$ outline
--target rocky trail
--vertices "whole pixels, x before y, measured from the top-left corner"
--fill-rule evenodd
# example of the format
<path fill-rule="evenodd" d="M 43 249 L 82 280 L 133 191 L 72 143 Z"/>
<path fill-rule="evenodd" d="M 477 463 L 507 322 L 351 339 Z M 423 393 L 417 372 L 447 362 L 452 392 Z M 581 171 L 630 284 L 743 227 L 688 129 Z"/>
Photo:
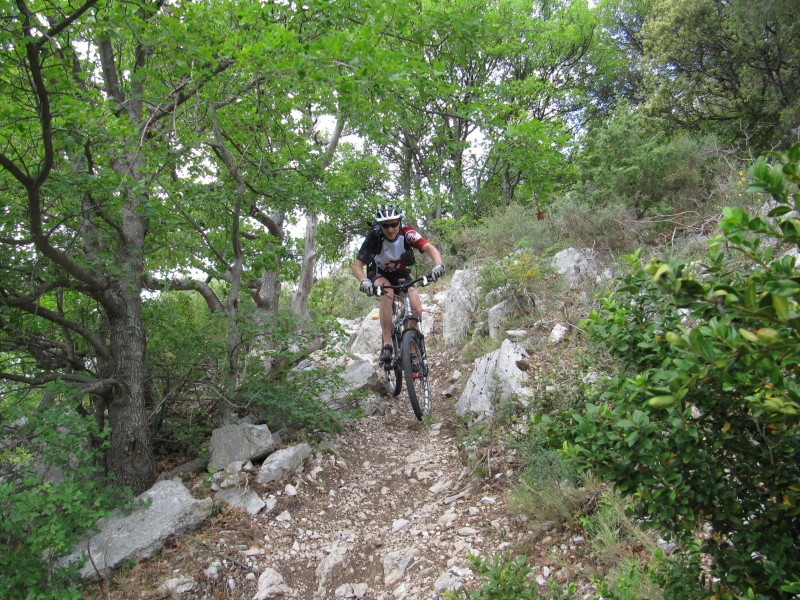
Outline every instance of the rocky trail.
<path fill-rule="evenodd" d="M 502 487 L 490 478 L 477 478 L 465 464 L 455 428 L 451 399 L 444 400 L 434 377 L 434 420 L 424 423 L 415 420 L 404 391 L 397 399 L 386 396 L 382 412 L 346 423 L 342 433 L 319 447 L 299 475 L 289 480 L 257 486 L 256 491 L 267 500 L 267 509 L 254 516 L 230 507 L 222 507 L 201 528 L 169 543 L 155 556 L 93 588 L 98 597 L 115 598 L 302 598 L 394 598 L 421 599 L 438 598 L 443 591 L 475 583 L 467 555 L 491 556 L 509 547 L 508 533 L 510 517 L 505 511 Z"/>
<path fill-rule="evenodd" d="M 258 557 L 282 575 L 286 585 L 297 598 L 432 598 L 438 592 L 455 587 L 471 576 L 467 560 L 467 553 L 491 554 L 503 549 L 502 531 L 506 516 L 496 491 L 476 482 L 463 465 L 451 425 L 440 421 L 430 427 L 416 422 L 402 398 L 386 413 L 350 423 L 331 453 L 322 454 L 302 481 L 294 501 L 289 501 L 283 521 L 279 516 L 264 523 L 264 555 Z"/>
<path fill-rule="evenodd" d="M 450 590 L 473 591 L 484 583 L 473 571 L 470 556 L 513 559 L 521 553 L 528 557 L 531 585 L 547 590 L 549 583 L 581 582 L 578 589 L 591 590 L 592 559 L 579 528 L 515 514 L 507 504 L 518 481 L 520 461 L 501 433 L 477 446 L 470 446 L 471 433 L 461 429 L 463 421 L 457 417 L 453 389 L 459 387 L 458 363 L 445 344 L 429 344 L 434 416 L 422 422 L 415 420 L 405 388 L 398 398 L 379 394 L 365 417 L 344 421 L 342 432 L 316 444 L 300 471 L 266 484 L 245 473 L 246 485 L 266 507 L 254 514 L 215 500 L 210 516 L 199 527 L 170 540 L 150 558 L 115 571 L 89 588 L 88 597 L 108 599 L 159 598 L 267 600 L 271 598 L 324 599 L 347 598 L 435 600 Z M 535 373 L 562 359 L 548 346 L 547 333 L 533 330 L 525 345 L 530 355 L 523 368 Z M 214 496 L 208 473 L 200 473 L 181 481 L 197 500 Z M 432 317 L 434 339 L 443 333 L 436 305 L 425 309 Z"/>

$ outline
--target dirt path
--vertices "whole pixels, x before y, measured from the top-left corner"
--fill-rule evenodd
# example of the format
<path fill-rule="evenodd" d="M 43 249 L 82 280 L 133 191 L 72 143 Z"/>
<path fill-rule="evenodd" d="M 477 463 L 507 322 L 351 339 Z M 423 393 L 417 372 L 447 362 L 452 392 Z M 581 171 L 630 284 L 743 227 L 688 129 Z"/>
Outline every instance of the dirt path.
<path fill-rule="evenodd" d="M 264 553 L 258 560 L 279 572 L 296 598 L 399 598 L 418 599 L 436 597 L 434 593 L 472 578 L 466 556 L 471 551 L 488 556 L 503 548 L 502 530 L 506 529 L 502 497 L 474 480 L 464 466 L 451 423 L 439 421 L 430 426 L 418 423 L 413 417 L 403 395 L 392 403 L 388 413 L 350 422 L 331 451 L 317 456 L 297 487 L 297 497 L 283 495 L 272 514 L 259 518 L 264 534 Z"/>
<path fill-rule="evenodd" d="M 452 399 L 443 398 L 447 374 L 441 360 L 432 356 L 435 416 L 431 423 L 419 423 L 414 417 L 404 389 L 399 398 L 384 397 L 383 413 L 347 422 L 339 436 L 319 446 L 299 477 L 255 487 L 269 507 L 254 517 L 223 505 L 200 529 L 168 544 L 154 558 L 118 573 L 111 581 L 93 589 L 93 597 L 120 598 L 224 598 L 228 599 L 313 598 L 430 599 L 445 589 L 476 585 L 467 557 L 470 552 L 489 557 L 510 546 L 509 523 L 500 480 L 474 477 L 462 457 L 463 449 L 455 428 Z M 200 476 L 187 484 L 197 496 L 208 488 Z"/>

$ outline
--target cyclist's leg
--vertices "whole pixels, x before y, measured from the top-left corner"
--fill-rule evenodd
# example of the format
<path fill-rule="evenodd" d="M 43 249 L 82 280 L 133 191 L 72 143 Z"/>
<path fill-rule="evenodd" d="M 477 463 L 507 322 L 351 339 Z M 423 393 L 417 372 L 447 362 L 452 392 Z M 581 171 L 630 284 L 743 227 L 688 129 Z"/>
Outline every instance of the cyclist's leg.
<path fill-rule="evenodd" d="M 379 299 L 379 319 L 382 335 L 382 346 L 392 345 L 391 335 L 392 321 L 392 305 L 394 290 L 386 290 L 384 294 Z M 378 273 L 373 280 L 374 285 L 391 285 L 390 281 Z"/>
<path fill-rule="evenodd" d="M 411 303 L 412 311 L 414 315 L 421 323 L 423 310 L 421 300 L 420 294 L 416 288 L 411 287 L 408 292 Z M 415 328 L 418 328 L 418 323 L 414 321 L 411 321 L 410 325 Z"/>

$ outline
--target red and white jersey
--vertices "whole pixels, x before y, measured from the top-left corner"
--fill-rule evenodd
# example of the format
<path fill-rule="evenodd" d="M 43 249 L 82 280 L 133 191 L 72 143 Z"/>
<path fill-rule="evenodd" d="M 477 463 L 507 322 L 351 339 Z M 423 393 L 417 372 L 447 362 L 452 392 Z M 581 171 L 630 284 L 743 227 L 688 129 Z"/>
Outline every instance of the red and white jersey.
<path fill-rule="evenodd" d="M 401 226 L 399 234 L 392 242 L 378 231 L 373 230 L 366 237 L 358 254 L 358 259 L 368 265 L 374 261 L 379 273 L 394 273 L 406 270 L 408 266 L 402 255 L 411 248 L 415 248 L 420 251 L 429 242 L 422 235 L 409 226 Z"/>

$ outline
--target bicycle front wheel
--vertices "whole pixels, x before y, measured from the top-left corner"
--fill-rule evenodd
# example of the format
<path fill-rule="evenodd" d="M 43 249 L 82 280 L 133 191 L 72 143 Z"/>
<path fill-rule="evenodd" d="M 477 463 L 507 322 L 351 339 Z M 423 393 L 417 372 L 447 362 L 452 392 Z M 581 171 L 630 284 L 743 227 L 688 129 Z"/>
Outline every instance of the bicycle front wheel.
<path fill-rule="evenodd" d="M 400 394 L 402 387 L 402 373 L 400 357 L 400 344 L 397 343 L 397 337 L 393 335 L 393 341 L 394 351 L 392 361 L 384 366 L 386 389 L 394 398 Z"/>
<path fill-rule="evenodd" d="M 429 381 L 427 360 L 423 338 L 416 330 L 410 329 L 404 332 L 401 345 L 402 367 L 408 393 L 412 408 L 417 419 L 422 420 L 423 416 L 432 412 L 431 392 Z"/>

